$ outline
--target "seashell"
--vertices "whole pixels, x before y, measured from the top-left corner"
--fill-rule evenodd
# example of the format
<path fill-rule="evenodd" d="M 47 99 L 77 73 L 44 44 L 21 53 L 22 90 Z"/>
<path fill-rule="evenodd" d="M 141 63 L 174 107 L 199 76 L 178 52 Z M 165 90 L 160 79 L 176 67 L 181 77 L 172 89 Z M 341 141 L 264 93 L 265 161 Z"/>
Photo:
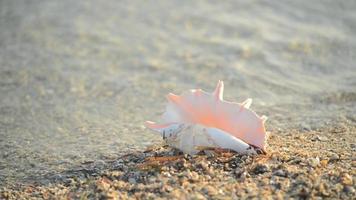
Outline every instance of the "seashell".
<path fill-rule="evenodd" d="M 267 135 L 264 126 L 267 116 L 259 116 L 249 108 L 253 99 L 248 99 L 241 103 L 230 102 L 223 100 L 223 93 L 224 85 L 222 81 L 219 81 L 215 90 L 212 94 L 206 92 L 200 89 L 194 89 L 184 93 L 180 96 L 170 93 L 167 97 L 169 102 L 164 113 L 160 124 L 148 121 L 144 124 L 149 128 L 160 133 L 167 144 L 181 150 L 186 153 L 191 154 L 197 153 L 196 147 L 202 146 L 215 147 L 230 149 L 246 154 L 255 152 L 254 147 L 260 148 L 265 151 Z"/>
<path fill-rule="evenodd" d="M 206 127 L 202 125 L 198 124 L 183 124 L 175 123 L 165 127 L 157 127 L 153 128 L 154 125 L 146 125 L 151 127 L 151 128 L 161 133 L 163 138 L 169 145 L 179 149 L 188 154 L 195 154 L 198 152 L 197 147 L 219 147 L 233 150 L 240 153 L 248 154 L 252 153 L 256 153 L 254 149 L 251 146 L 239 139 L 226 132 L 216 128 Z"/>

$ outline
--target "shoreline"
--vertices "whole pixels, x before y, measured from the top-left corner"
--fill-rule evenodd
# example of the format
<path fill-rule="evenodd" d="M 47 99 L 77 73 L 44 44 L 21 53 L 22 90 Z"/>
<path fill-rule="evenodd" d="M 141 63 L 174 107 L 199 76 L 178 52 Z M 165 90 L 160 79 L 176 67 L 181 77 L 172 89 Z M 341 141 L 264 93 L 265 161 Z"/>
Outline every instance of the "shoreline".
<path fill-rule="evenodd" d="M 268 143 L 267 154 L 251 155 L 239 155 L 233 152 L 208 150 L 200 155 L 193 156 L 183 155 L 178 151 L 168 147 L 158 146 L 142 151 L 134 152 L 108 162 L 104 165 L 100 162 L 88 164 L 81 169 L 71 170 L 49 177 L 49 184 L 8 185 L 0 189 L 0 198 L 9 199 L 30 199 L 41 198 L 46 199 L 59 198 L 82 199 L 96 199 L 100 198 L 111 199 L 139 198 L 146 199 L 169 198 L 178 199 L 193 199 L 260 198 L 268 196 L 279 199 L 294 197 L 299 199 L 310 198 L 335 198 L 348 199 L 355 195 L 355 186 L 356 164 L 355 153 L 356 147 L 355 140 L 356 126 L 352 122 L 316 130 L 303 132 L 292 130 L 287 133 L 272 131 Z"/>

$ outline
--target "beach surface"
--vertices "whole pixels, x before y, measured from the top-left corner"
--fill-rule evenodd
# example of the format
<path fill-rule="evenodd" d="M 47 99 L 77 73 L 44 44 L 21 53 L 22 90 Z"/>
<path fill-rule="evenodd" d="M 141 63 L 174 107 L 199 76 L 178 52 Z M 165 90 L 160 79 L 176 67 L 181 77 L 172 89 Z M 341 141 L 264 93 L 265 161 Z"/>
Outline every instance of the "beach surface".
<path fill-rule="evenodd" d="M 29 184 L 25 185 L 17 184 L 0 189 L 0 197 L 7 199 L 127 199 L 249 199 L 253 198 L 264 199 L 352 199 L 356 196 L 355 180 L 356 171 L 355 150 L 355 138 L 356 126 L 352 124 L 340 124 L 332 128 L 324 128 L 302 133 L 292 129 L 287 133 L 274 132 L 269 139 L 270 146 L 266 154 L 252 155 L 241 155 L 221 149 L 204 150 L 198 155 L 190 156 L 168 147 L 158 145 L 148 148 L 144 151 L 134 151 L 122 156 L 99 162 L 98 161 L 85 163 L 75 168 L 59 173 L 48 175 L 44 178 L 52 182 L 45 184 Z"/>
<path fill-rule="evenodd" d="M 306 193 L 317 191 L 316 186 L 325 183 L 328 195 L 315 192 L 313 196 L 346 198 L 355 193 L 355 175 L 356 73 L 356 18 L 354 1 L 286 1 L 282 2 L 258 1 L 226 1 L 217 3 L 212 1 L 162 1 L 156 2 L 110 1 L 63 1 L 15 0 L 0 2 L 0 187 L 1 195 L 14 198 L 18 195 L 43 195 L 54 188 L 61 188 L 56 195 L 84 195 L 97 190 L 94 186 L 101 177 L 108 177 L 111 191 L 124 191 L 123 195 L 132 197 L 142 191 L 157 192 L 157 197 L 169 197 L 173 190 L 186 190 L 180 182 L 166 184 L 173 188 L 166 195 L 162 188 L 150 189 L 148 180 L 131 184 L 127 178 L 128 171 L 115 168 L 111 165 L 125 154 L 140 154 L 143 158 L 124 164 L 132 171 L 150 155 L 141 153 L 152 145 L 159 145 L 162 141 L 158 135 L 147 130 L 142 123 L 147 120 L 157 121 L 164 110 L 166 102 L 165 95 L 170 92 L 178 94 L 192 88 L 200 88 L 212 92 L 218 80 L 223 80 L 225 84 L 225 100 L 241 102 L 248 98 L 253 98 L 252 108 L 257 114 L 268 116 L 267 131 L 271 133 L 270 145 L 266 155 L 244 158 L 234 154 L 233 159 L 242 159 L 243 164 L 227 170 L 212 166 L 218 178 L 212 178 L 211 183 L 222 184 L 232 180 L 235 189 L 227 189 L 221 185 L 222 197 L 230 194 L 263 195 L 265 185 L 267 194 L 293 196 L 297 190 L 294 185 L 300 176 L 308 182 L 302 185 Z M 178 173 L 188 170 L 198 173 L 199 181 L 189 181 L 189 185 L 196 194 L 207 195 L 201 188 L 205 174 L 194 167 L 197 158 L 184 158 L 189 166 L 171 173 L 172 180 L 178 179 Z M 292 173 L 281 179 L 290 181 L 288 187 L 273 178 L 282 164 Z M 264 161 L 269 171 L 256 175 L 251 171 L 255 163 Z M 68 183 L 69 178 L 85 181 L 86 188 Z M 242 168 L 248 173 L 245 178 L 231 174 Z M 121 189 L 111 183 L 116 181 L 124 181 L 126 188 Z M 149 175 L 159 180 L 164 171 L 159 171 Z M 89 171 L 81 175 L 75 170 L 89 167 Z M 251 194 L 248 184 L 254 184 L 256 188 Z M 282 186 L 278 189 L 273 189 L 276 180 Z M 34 193 L 22 190 L 30 185 Z M 104 175 L 116 171 L 121 175 Z M 322 177 L 314 180 L 310 174 Z M 134 189 L 142 183 L 142 189 Z"/>

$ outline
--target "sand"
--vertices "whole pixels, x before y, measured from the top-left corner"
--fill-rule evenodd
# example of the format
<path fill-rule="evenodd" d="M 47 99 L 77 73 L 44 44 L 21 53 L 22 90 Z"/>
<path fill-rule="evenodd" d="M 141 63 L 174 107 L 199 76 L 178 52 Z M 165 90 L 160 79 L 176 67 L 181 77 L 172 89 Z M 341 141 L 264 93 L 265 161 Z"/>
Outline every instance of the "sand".
<path fill-rule="evenodd" d="M 355 197 L 356 193 L 355 180 L 356 170 L 355 137 L 356 125 L 347 123 L 342 123 L 331 128 L 327 127 L 313 131 L 301 132 L 294 130 L 287 132 L 273 132 L 268 140 L 269 146 L 266 154 L 252 155 L 240 155 L 230 151 L 214 150 L 206 150 L 195 156 L 185 155 L 178 151 L 165 146 L 157 146 L 151 147 L 144 151 L 136 151 L 115 159 L 99 162 L 87 163 L 78 168 L 48 177 L 51 183 L 47 184 L 14 185 L 0 189 L 0 197 L 7 199 L 34 199 L 38 198 L 49 199 L 67 198 L 72 199 L 208 199 L 244 199 L 248 198 L 271 199 L 350 199 Z"/>
<path fill-rule="evenodd" d="M 108 0 L 101 2 L 92 0 L 82 1 L 63 0 L 59 1 L 23 0 L 0 1 L 0 186 L 3 197 L 46 195 L 44 191 L 56 190 L 55 195 L 102 195 L 96 185 L 101 176 L 108 176 L 109 189 L 131 197 L 147 191 L 159 197 L 189 194 L 212 196 L 207 194 L 210 187 L 203 190 L 204 185 L 216 186 L 211 194 L 226 196 L 261 195 L 265 192 L 288 197 L 301 193 L 324 197 L 351 197 L 354 192 L 354 175 L 352 168 L 355 141 L 356 105 L 356 72 L 355 68 L 356 46 L 356 1 L 314 0 L 289 0 L 281 2 L 236 0 L 219 2 L 199 0 L 193 2 L 181 0 L 171 1 L 124 1 Z M 143 122 L 147 120 L 158 121 L 166 103 L 165 95 L 170 92 L 178 94 L 192 88 L 200 88 L 211 92 L 219 79 L 225 82 L 225 100 L 241 102 L 248 98 L 253 98 L 252 109 L 260 115 L 268 115 L 267 130 L 272 133 L 268 154 L 249 157 L 233 156 L 235 160 L 244 164 L 223 169 L 224 164 L 209 157 L 212 169 L 211 181 L 207 181 L 207 174 L 194 167 L 197 160 L 206 158 L 186 158 L 187 168 L 177 169 L 169 175 L 173 181 L 179 179 L 178 173 L 193 173 L 198 181 L 171 182 L 163 183 L 171 187 L 168 192 L 161 188 L 160 181 L 164 173 L 147 171 L 138 172 L 156 179 L 156 186 L 149 185 L 149 180 L 128 180 L 129 172 L 151 155 L 142 153 L 149 145 L 160 145 L 161 138 L 143 127 Z M 115 169 L 114 165 L 124 154 L 138 154 L 139 159 L 128 156 L 122 170 Z M 257 162 L 265 166 L 260 168 L 264 173 L 256 174 L 253 170 Z M 31 192 L 26 193 L 26 185 L 35 185 Z M 121 182 L 123 187 L 111 185 L 116 180 Z M 318 193 L 320 185 L 326 190 L 325 194 Z M 309 174 L 321 175 L 319 180 Z M 78 185 L 79 180 L 85 181 L 82 186 Z M 175 161 L 161 165 L 174 165 Z M 290 175 L 282 177 L 286 170 Z M 116 170 L 118 175 L 109 175 Z M 231 186 L 220 186 L 231 182 Z M 169 154 L 169 149 L 162 149 Z"/>

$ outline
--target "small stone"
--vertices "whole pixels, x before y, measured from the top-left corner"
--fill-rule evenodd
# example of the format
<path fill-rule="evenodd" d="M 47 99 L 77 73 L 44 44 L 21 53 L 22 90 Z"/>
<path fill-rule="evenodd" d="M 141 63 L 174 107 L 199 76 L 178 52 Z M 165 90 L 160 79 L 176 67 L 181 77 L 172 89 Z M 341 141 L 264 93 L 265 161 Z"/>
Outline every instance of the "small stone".
<path fill-rule="evenodd" d="M 188 164 L 187 166 L 187 161 L 184 159 L 183 159 L 179 161 L 174 165 L 175 168 L 179 170 L 185 168 L 187 168 Z"/>
<path fill-rule="evenodd" d="M 281 169 L 278 170 L 273 173 L 273 175 L 283 177 L 287 177 L 287 173 L 283 170 Z"/>
<path fill-rule="evenodd" d="M 151 177 L 149 178 L 148 179 L 148 183 L 154 183 L 158 180 L 157 179 L 156 177 Z"/>
<path fill-rule="evenodd" d="M 216 175 L 213 168 L 209 168 L 206 170 L 206 174 L 211 175 L 209 176 L 214 177 Z"/>
<path fill-rule="evenodd" d="M 341 183 L 344 185 L 352 185 L 353 183 L 353 182 L 352 178 L 349 174 L 345 173 L 341 176 Z"/>
<path fill-rule="evenodd" d="M 136 184 L 137 183 L 136 179 L 131 177 L 131 178 L 128 179 L 128 182 L 131 184 Z"/>
<path fill-rule="evenodd" d="M 124 172 L 118 171 L 112 171 L 110 175 L 110 176 L 115 177 L 120 177 L 123 173 Z"/>
<path fill-rule="evenodd" d="M 191 199 L 201 200 L 205 200 L 207 198 L 203 196 L 203 195 L 199 193 L 195 193 L 191 195 L 190 198 Z"/>
<path fill-rule="evenodd" d="M 341 183 L 338 183 L 334 185 L 334 190 L 338 192 L 341 192 L 342 191 L 344 187 Z"/>
<path fill-rule="evenodd" d="M 194 181 L 198 181 L 199 179 L 199 174 L 193 171 L 192 171 L 189 178 L 190 178 L 190 180 Z"/>
<path fill-rule="evenodd" d="M 269 167 L 267 165 L 263 164 L 257 164 L 253 169 L 253 173 L 256 174 L 262 174 L 267 172 L 270 171 Z"/>
<path fill-rule="evenodd" d="M 330 162 L 331 161 L 334 161 L 339 160 L 339 155 L 335 153 L 332 153 L 329 157 Z"/>
<path fill-rule="evenodd" d="M 328 188 L 327 184 L 323 183 L 321 183 L 317 189 L 318 189 L 319 193 L 323 196 L 330 196 L 330 192 L 329 194 L 327 187 Z"/>
<path fill-rule="evenodd" d="M 313 167 L 317 167 L 320 163 L 320 161 L 319 157 L 315 157 L 317 158 L 310 158 L 307 160 L 309 165 Z"/>
<path fill-rule="evenodd" d="M 173 191 L 173 187 L 172 187 L 168 185 L 164 185 L 162 188 L 162 190 L 166 192 L 170 192 Z"/>
<path fill-rule="evenodd" d="M 355 188 L 351 186 L 347 185 L 345 187 L 344 185 L 343 191 L 349 195 L 351 195 L 355 194 Z"/>
<path fill-rule="evenodd" d="M 243 181 L 247 178 L 250 178 L 251 177 L 249 173 L 246 171 L 242 171 L 237 174 L 235 175 Z"/>
<path fill-rule="evenodd" d="M 209 150 L 204 150 L 205 156 L 206 154 L 208 158 L 212 158 L 216 156 L 215 155 L 213 151 Z"/>
<path fill-rule="evenodd" d="M 209 166 L 207 162 L 205 161 L 203 161 L 199 163 L 199 166 L 205 171 L 207 171 L 209 168 Z"/>
<path fill-rule="evenodd" d="M 302 187 L 299 191 L 298 193 L 299 197 L 301 197 L 303 199 L 307 199 L 310 195 L 310 189 L 306 187 Z"/>
<path fill-rule="evenodd" d="M 298 164 L 302 162 L 303 161 L 299 158 L 295 158 L 297 157 L 293 158 L 293 156 L 289 162 L 289 164 Z"/>
<path fill-rule="evenodd" d="M 235 170 L 235 174 L 237 178 L 238 177 L 239 178 L 244 171 L 243 169 L 238 168 Z"/>
<path fill-rule="evenodd" d="M 108 179 L 104 177 L 102 178 L 98 180 L 97 180 L 96 184 L 99 190 L 105 191 L 109 189 L 111 186 L 112 182 Z"/>
<path fill-rule="evenodd" d="M 210 196 L 213 196 L 218 194 L 218 190 L 217 190 L 212 186 L 208 185 L 202 188 L 202 192 L 203 192 Z"/>
<path fill-rule="evenodd" d="M 322 167 L 326 167 L 328 163 L 328 160 L 324 160 L 326 159 L 322 160 L 321 159 L 320 163 Z"/>
<path fill-rule="evenodd" d="M 320 141 L 326 141 L 329 139 L 325 136 L 316 136 L 316 139 Z"/>
<path fill-rule="evenodd" d="M 105 167 L 104 166 L 106 165 L 106 162 L 102 160 L 96 160 L 93 164 L 94 167 L 97 168 L 101 169 Z"/>

